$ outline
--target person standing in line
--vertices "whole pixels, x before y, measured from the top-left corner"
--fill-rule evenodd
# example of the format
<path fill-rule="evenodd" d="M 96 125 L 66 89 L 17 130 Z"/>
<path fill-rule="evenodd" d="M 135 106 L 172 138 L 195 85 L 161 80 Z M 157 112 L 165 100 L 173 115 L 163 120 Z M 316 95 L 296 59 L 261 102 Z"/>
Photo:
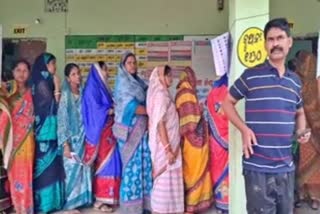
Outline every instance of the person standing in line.
<path fill-rule="evenodd" d="M 64 154 L 63 161 L 66 175 L 65 182 L 65 194 L 66 200 L 63 209 L 66 210 L 65 214 L 74 214 L 81 213 L 76 208 L 89 205 L 92 203 L 92 188 L 91 167 L 84 165 L 79 161 L 84 158 L 85 144 L 85 136 L 81 111 L 82 89 L 81 72 L 78 66 L 72 62 L 66 65 L 64 72 L 65 78 L 62 87 L 62 92 L 57 114 L 58 122 L 58 146 L 62 149 Z"/>
<path fill-rule="evenodd" d="M 34 180 L 33 184 L 34 188 L 34 194 L 35 212 L 49 212 L 62 209 L 65 201 L 64 184 L 65 174 L 63 164 L 62 150 L 58 147 L 57 138 L 57 114 L 58 104 L 60 97 L 60 82 L 56 72 L 56 57 L 50 53 L 43 53 L 36 59 L 32 69 L 32 89 L 35 117 L 34 129 L 35 135 L 35 153 L 34 176 Z"/>
<path fill-rule="evenodd" d="M 203 107 L 199 102 L 196 89 L 196 81 L 197 83 L 195 72 L 190 67 L 186 67 L 184 71 L 180 75 L 180 80 L 177 86 L 177 91 L 175 100 L 176 106 L 179 116 L 180 129 L 182 149 L 183 167 L 183 175 L 185 188 L 185 213 L 195 213 L 207 210 L 211 205 L 213 201 L 212 181 L 211 180 L 209 165 L 209 138 L 208 125 L 203 114 Z"/>
<path fill-rule="evenodd" d="M 166 65 L 167 66 L 156 67 L 152 73 L 149 82 L 149 87 L 147 95 L 147 111 L 149 118 L 149 144 L 151 152 L 152 165 L 153 169 L 153 187 L 151 193 L 151 204 L 152 212 L 158 214 L 175 214 L 184 213 L 184 192 L 183 181 L 182 162 L 179 127 L 179 117 L 173 100 L 168 89 L 172 83 L 172 72 L 170 67 Z"/>
<path fill-rule="evenodd" d="M 113 127 L 113 132 L 117 140 L 121 156 L 122 166 L 122 174 L 120 190 L 120 209 L 122 214 L 141 214 L 145 211 L 150 211 L 150 194 L 152 187 L 152 170 L 151 157 L 148 142 L 148 134 L 147 130 L 148 124 L 148 119 L 146 109 L 146 100 L 147 86 L 143 80 L 137 75 L 137 61 L 135 55 L 129 52 L 123 55 L 118 71 L 114 93 L 115 103 L 115 123 Z"/>
<path fill-rule="evenodd" d="M 94 205 L 94 209 L 106 212 L 112 212 L 119 203 L 119 192 L 121 177 L 121 160 L 119 151 L 115 137 L 113 136 L 112 127 L 114 123 L 114 103 L 112 97 L 112 93 L 108 85 L 108 68 L 104 62 L 93 63 L 90 69 L 83 93 L 82 104 L 82 113 L 86 138 L 86 143 L 84 161 L 85 163 L 93 166 L 93 190 L 95 202 Z"/>

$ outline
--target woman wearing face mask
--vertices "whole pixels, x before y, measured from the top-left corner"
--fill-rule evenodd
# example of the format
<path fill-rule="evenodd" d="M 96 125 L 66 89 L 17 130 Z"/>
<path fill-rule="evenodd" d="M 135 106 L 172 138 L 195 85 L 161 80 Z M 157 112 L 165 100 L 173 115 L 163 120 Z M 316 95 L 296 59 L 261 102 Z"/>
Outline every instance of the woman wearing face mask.
<path fill-rule="evenodd" d="M 64 202 L 64 180 L 65 176 L 64 172 L 62 156 L 62 150 L 58 148 L 57 139 L 57 112 L 59 93 L 59 85 L 57 85 L 56 68 L 56 60 L 55 56 L 49 53 L 44 53 L 37 57 L 32 70 L 33 96 L 35 115 L 35 135 L 36 145 L 34 177 L 34 190 L 35 212 L 48 212 L 62 209 Z"/>
<path fill-rule="evenodd" d="M 92 190 L 91 169 L 89 166 L 85 166 L 75 160 L 76 158 L 81 159 L 84 157 L 85 143 L 85 136 L 81 112 L 82 89 L 81 82 L 81 73 L 79 67 L 75 64 L 71 63 L 66 65 L 64 73 L 65 75 L 65 79 L 63 83 L 61 98 L 58 110 L 58 145 L 64 150 L 64 167 L 66 175 L 65 182 L 65 191 L 66 201 L 63 209 L 68 210 L 67 213 L 81 213 L 78 211 L 73 209 L 83 206 L 88 205 L 92 203 Z"/>
<path fill-rule="evenodd" d="M 92 65 L 86 83 L 83 94 L 82 103 L 82 113 L 86 138 L 85 163 L 89 164 L 93 164 L 94 169 L 93 190 L 95 199 L 94 208 L 104 212 L 112 212 L 114 208 L 119 202 L 119 193 L 121 173 L 121 164 L 120 155 L 116 143 L 116 141 L 112 133 L 112 127 L 114 122 L 113 99 L 107 82 L 108 76 L 108 68 L 104 62 L 99 62 Z"/>
<path fill-rule="evenodd" d="M 2 98 L 8 104 L 0 106 L 5 107 L 2 113 L 0 113 L 0 145 L 4 149 L 5 165 L 7 169 L 10 183 L 10 187 L 11 197 L 16 213 L 33 213 L 33 197 L 32 186 L 33 178 L 34 145 L 33 124 L 34 118 L 32 96 L 31 90 L 27 85 L 30 75 L 30 64 L 24 60 L 19 60 L 14 66 L 12 71 L 14 79 L 3 85 L 2 91 L 4 91 Z M 9 127 L 12 129 L 13 138 L 4 137 Z"/>
<path fill-rule="evenodd" d="M 153 186 L 151 196 L 151 207 L 153 213 L 161 213 L 165 214 L 174 213 L 184 213 L 184 192 L 183 185 L 182 162 L 179 127 L 179 118 L 175 106 L 175 104 L 168 89 L 172 83 L 172 78 L 171 69 L 168 65 L 163 67 L 156 67 L 151 74 L 147 96 L 147 110 L 149 118 L 149 141 L 153 170 Z"/>
<path fill-rule="evenodd" d="M 131 214 L 138 214 L 150 209 L 150 191 L 152 187 L 152 170 L 150 152 L 148 145 L 147 124 L 147 115 L 145 106 L 147 85 L 143 81 L 137 74 L 137 64 L 135 55 L 131 53 L 126 53 L 123 56 L 119 66 L 116 80 L 115 93 L 115 124 L 113 127 L 113 132 L 117 140 L 120 151 L 123 168 L 120 190 L 120 207 L 122 213 Z"/>

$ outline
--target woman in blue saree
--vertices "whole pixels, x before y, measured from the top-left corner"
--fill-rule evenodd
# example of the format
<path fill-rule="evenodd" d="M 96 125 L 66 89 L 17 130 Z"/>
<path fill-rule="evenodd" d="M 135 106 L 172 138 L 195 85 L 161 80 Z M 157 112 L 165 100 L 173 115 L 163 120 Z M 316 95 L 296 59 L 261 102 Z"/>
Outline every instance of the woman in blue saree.
<path fill-rule="evenodd" d="M 62 150 L 58 148 L 57 139 L 57 112 L 58 100 L 56 99 L 59 94 L 59 86 L 55 84 L 56 60 L 55 56 L 49 53 L 44 53 L 37 57 L 32 70 L 32 80 L 33 84 L 32 88 L 35 117 L 35 127 L 34 127 L 36 146 L 34 176 L 34 200 L 35 211 L 44 213 L 56 210 L 60 210 L 63 206 L 64 202 L 64 177 L 65 177 L 62 158 Z"/>
<path fill-rule="evenodd" d="M 95 199 L 94 208 L 104 212 L 113 212 L 113 207 L 119 203 L 119 193 L 121 174 L 121 161 L 119 151 L 117 147 L 116 140 L 112 133 L 112 128 L 114 121 L 114 117 L 113 102 L 110 90 L 107 83 L 108 70 L 104 62 L 100 62 L 92 65 L 86 83 L 83 93 L 82 104 L 82 114 L 86 139 L 86 144 L 84 162 L 88 164 L 93 164 L 94 171 L 93 184 L 93 191 Z"/>
<path fill-rule="evenodd" d="M 69 210 L 68 213 L 80 213 L 78 210 L 72 210 L 82 206 L 89 205 L 92 203 L 92 190 L 91 167 L 84 165 L 80 162 L 76 161 L 84 158 L 85 144 L 85 134 L 82 120 L 81 109 L 82 92 L 81 83 L 81 75 L 79 67 L 75 64 L 71 63 L 66 65 L 64 73 L 65 75 L 65 79 L 63 83 L 62 90 L 61 99 L 59 103 L 58 114 L 58 145 L 64 152 L 64 157 L 63 159 L 66 176 L 65 181 L 65 191 L 66 201 L 64 205 L 64 210 Z"/>
<path fill-rule="evenodd" d="M 131 214 L 137 214 L 142 213 L 146 210 L 150 210 L 150 192 L 152 188 L 152 170 L 150 152 L 148 145 L 147 125 L 147 117 L 145 105 L 147 85 L 143 81 L 137 74 L 137 62 L 134 54 L 130 53 L 126 53 L 122 58 L 121 62 L 118 68 L 118 72 L 116 80 L 115 93 L 115 124 L 113 127 L 113 133 L 117 139 L 120 151 L 123 168 L 120 190 L 120 205 L 121 213 Z"/>

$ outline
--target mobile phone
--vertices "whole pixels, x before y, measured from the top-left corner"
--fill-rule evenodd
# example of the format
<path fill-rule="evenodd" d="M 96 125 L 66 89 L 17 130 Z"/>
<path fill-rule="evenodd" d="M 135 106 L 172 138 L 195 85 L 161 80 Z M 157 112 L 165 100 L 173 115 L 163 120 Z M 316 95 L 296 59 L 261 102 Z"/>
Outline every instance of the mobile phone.
<path fill-rule="evenodd" d="M 311 130 L 312 129 L 308 128 L 302 131 L 302 132 L 297 135 L 296 133 L 295 138 L 298 139 L 305 136 L 307 134 L 311 132 Z"/>

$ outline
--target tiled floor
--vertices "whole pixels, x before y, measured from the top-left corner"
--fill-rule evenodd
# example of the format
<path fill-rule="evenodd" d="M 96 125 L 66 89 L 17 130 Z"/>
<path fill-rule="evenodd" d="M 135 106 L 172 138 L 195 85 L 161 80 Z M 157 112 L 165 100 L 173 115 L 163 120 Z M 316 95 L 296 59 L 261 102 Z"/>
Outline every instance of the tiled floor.
<path fill-rule="evenodd" d="M 295 214 L 319 214 L 320 212 L 320 210 L 316 211 L 315 211 L 311 209 L 306 205 L 305 204 L 302 208 L 296 209 Z M 96 211 L 92 209 L 85 209 L 81 210 L 81 213 L 88 214 L 103 214 L 103 212 Z M 218 212 L 214 209 L 212 209 L 208 211 L 202 214 L 218 214 Z M 114 212 L 114 214 L 121 214 L 119 213 L 121 212 L 118 211 Z M 236 213 L 239 214 L 241 213 Z"/>
<path fill-rule="evenodd" d="M 103 214 L 103 212 L 100 212 L 93 209 L 85 209 L 81 210 L 81 213 L 88 214 Z M 210 210 L 202 214 L 218 214 L 218 212 L 217 212 L 213 209 Z M 121 214 L 119 213 L 121 212 L 117 211 L 112 214 Z M 62 214 L 62 212 L 58 212 L 60 213 L 56 213 L 58 214 Z"/>
<path fill-rule="evenodd" d="M 312 209 L 307 206 L 309 205 L 304 204 L 303 207 L 295 210 L 295 214 L 320 214 L 320 210 L 312 210 Z M 87 208 L 89 209 L 83 209 L 79 211 L 84 214 L 105 214 L 104 212 L 100 212 L 93 209 Z M 201 214 L 218 214 L 218 212 L 213 208 L 208 211 Z M 112 214 L 120 214 L 119 209 Z M 63 214 L 63 212 L 58 212 L 54 214 Z M 239 214 L 241 213 L 237 213 L 235 214 Z"/>

